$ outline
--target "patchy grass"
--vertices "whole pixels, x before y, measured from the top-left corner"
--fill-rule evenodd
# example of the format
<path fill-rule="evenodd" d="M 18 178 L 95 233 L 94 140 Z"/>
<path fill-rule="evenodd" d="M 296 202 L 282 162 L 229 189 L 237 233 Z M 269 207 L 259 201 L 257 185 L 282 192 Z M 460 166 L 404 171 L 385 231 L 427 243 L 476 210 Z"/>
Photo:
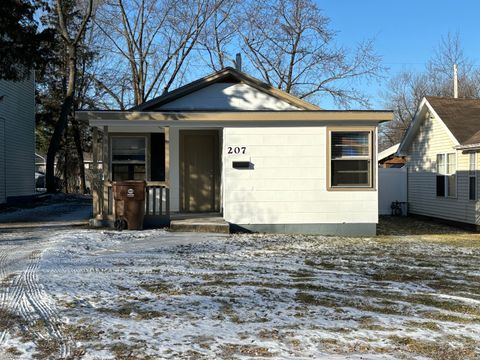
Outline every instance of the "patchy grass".
<path fill-rule="evenodd" d="M 404 323 L 404 325 L 415 330 L 418 329 L 423 329 L 432 331 L 437 332 L 441 331 L 441 327 L 438 323 L 430 321 L 421 321 L 409 320 Z"/>
<path fill-rule="evenodd" d="M 389 337 L 394 346 L 399 347 L 401 350 L 437 360 L 453 360 L 474 359 L 478 359 L 478 353 L 474 346 L 468 344 L 457 346 L 451 345 L 447 342 L 437 339 L 434 341 L 421 340 L 410 337 L 403 337 L 394 335 Z"/>
<path fill-rule="evenodd" d="M 251 345 L 227 344 L 221 345 L 222 356 L 230 358 L 234 355 L 237 355 L 253 357 L 263 357 L 261 358 L 269 357 L 273 357 L 275 354 L 271 352 L 268 348 Z"/>
<path fill-rule="evenodd" d="M 116 308 L 112 308 L 108 307 L 95 309 L 100 313 L 112 315 L 124 319 L 130 319 L 143 320 L 156 318 L 168 315 L 164 312 L 144 308 L 140 304 L 136 303 L 123 303 L 120 307 Z"/>
<path fill-rule="evenodd" d="M 114 355 L 116 360 L 130 360 L 137 359 L 148 360 L 152 360 L 157 359 L 150 355 L 144 353 L 143 349 L 145 348 L 145 345 L 140 342 L 135 344 L 126 344 L 122 342 L 118 342 L 111 344 L 110 349 Z"/>
<path fill-rule="evenodd" d="M 36 342 L 36 347 L 35 354 L 33 354 L 33 358 L 36 359 L 49 359 L 53 356 L 51 355 L 58 353 L 61 345 L 56 339 L 50 338 L 46 338 L 48 339 L 37 339 Z"/>
<path fill-rule="evenodd" d="M 7 348 L 6 347 L 5 352 L 8 354 L 14 356 L 19 356 L 23 354 L 24 353 L 17 348 L 18 347 L 12 346 Z"/>
<path fill-rule="evenodd" d="M 24 326 L 26 323 L 24 319 L 19 315 L 9 310 L 0 307 L 0 332 L 10 329 L 11 327 L 15 327 Z"/>

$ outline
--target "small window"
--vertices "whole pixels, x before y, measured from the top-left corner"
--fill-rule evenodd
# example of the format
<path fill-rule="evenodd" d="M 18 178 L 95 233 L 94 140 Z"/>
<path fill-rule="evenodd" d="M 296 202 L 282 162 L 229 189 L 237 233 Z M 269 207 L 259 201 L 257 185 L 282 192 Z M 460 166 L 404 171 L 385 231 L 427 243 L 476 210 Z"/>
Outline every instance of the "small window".
<path fill-rule="evenodd" d="M 456 153 L 449 153 L 447 154 L 437 154 L 436 161 L 436 173 L 437 171 L 436 180 L 436 195 L 440 197 L 456 197 Z"/>
<path fill-rule="evenodd" d="M 476 153 L 470 153 L 469 156 L 469 200 L 476 200 L 477 195 L 476 192 Z"/>
<path fill-rule="evenodd" d="M 371 140 L 372 136 L 370 131 L 331 131 L 331 148 L 330 152 L 331 170 L 330 187 L 372 187 L 372 163 Z"/>
<path fill-rule="evenodd" d="M 137 180 L 145 180 L 146 178 L 145 162 L 146 156 L 146 144 L 145 137 L 112 137 L 112 153 L 111 157 L 112 161 L 112 181 Z"/>

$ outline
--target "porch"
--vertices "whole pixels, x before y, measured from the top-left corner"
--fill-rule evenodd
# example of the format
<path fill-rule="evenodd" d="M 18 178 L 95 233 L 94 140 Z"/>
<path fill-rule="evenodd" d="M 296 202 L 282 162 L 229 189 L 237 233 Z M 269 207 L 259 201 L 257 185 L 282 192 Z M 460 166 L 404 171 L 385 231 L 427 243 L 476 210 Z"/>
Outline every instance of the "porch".
<path fill-rule="evenodd" d="M 92 185 L 93 201 L 93 214 L 92 225 L 103 226 L 111 226 L 115 218 L 115 202 L 112 189 L 113 181 L 136 180 L 146 180 L 145 201 L 145 227 L 161 227 L 170 225 L 170 221 L 181 215 L 197 218 L 206 218 L 203 214 L 223 220 L 221 213 L 220 185 L 221 179 L 220 172 L 221 166 L 220 129 L 204 128 L 199 129 L 159 127 L 138 130 L 132 127 L 105 126 L 102 128 L 94 127 L 92 151 L 93 155 Z"/>

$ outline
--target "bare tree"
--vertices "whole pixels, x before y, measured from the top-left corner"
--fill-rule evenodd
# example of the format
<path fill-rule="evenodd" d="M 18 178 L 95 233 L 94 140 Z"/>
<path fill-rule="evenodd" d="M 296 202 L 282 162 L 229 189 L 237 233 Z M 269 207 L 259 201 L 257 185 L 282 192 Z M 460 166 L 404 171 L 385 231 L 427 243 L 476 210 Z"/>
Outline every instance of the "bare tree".
<path fill-rule="evenodd" d="M 206 62 L 207 66 L 214 71 L 218 71 L 226 67 L 233 61 L 232 54 L 229 53 L 229 48 L 235 47 L 238 35 L 237 26 L 233 25 L 234 22 L 242 19 L 235 15 L 240 9 L 241 0 L 226 0 L 223 5 L 216 11 L 208 23 L 205 25 L 204 30 L 199 40 L 199 45 L 205 50 L 208 55 Z M 204 58 L 202 55 L 200 58 Z"/>
<path fill-rule="evenodd" d="M 375 54 L 372 40 L 361 43 L 354 49 L 334 46 L 335 32 L 330 29 L 330 21 L 312 0 L 292 0 L 252 1 L 229 3 L 233 9 L 229 8 L 208 24 L 206 32 L 211 39 L 202 43 L 209 55 L 211 67 L 215 69 L 225 66 L 225 59 L 233 56 L 227 52 L 229 48 L 242 49 L 247 58 L 246 68 L 269 84 L 304 99 L 320 101 L 323 96 L 331 97 L 339 105 L 348 107 L 352 103 L 368 106 L 368 97 L 355 86 L 359 80 L 366 81 L 377 79 L 384 69 L 380 64 L 380 57 Z"/>
<path fill-rule="evenodd" d="M 206 23 L 214 15 L 225 0 L 138 0 L 112 0 L 105 3 L 101 8 L 95 22 L 104 37 L 104 46 L 108 47 L 111 57 L 109 63 L 114 64 L 115 69 L 109 69 L 116 74 L 114 78 L 97 76 L 97 84 L 105 94 L 110 96 L 122 108 L 126 108 L 125 99 L 113 86 L 118 85 L 117 79 L 127 79 L 133 95 L 132 103 L 137 106 L 150 98 L 170 89 L 180 74 L 190 54 L 196 45 Z"/>
<path fill-rule="evenodd" d="M 69 115 L 72 109 L 75 95 L 77 74 L 77 52 L 79 43 L 85 32 L 86 27 L 92 15 L 93 9 L 93 0 L 87 0 L 86 9 L 78 24 L 75 24 L 76 16 L 72 16 L 72 12 L 66 11 L 69 6 L 65 6 L 63 0 L 57 0 L 55 5 L 57 20 L 56 29 L 61 36 L 66 48 L 68 57 L 66 65 L 68 69 L 68 77 L 66 90 L 60 112 L 60 115 L 55 127 L 50 143 L 47 154 L 46 179 L 47 192 L 55 192 L 54 167 L 55 158 L 61 143 L 63 133 L 67 124 Z"/>
<path fill-rule="evenodd" d="M 387 107 L 394 111 L 394 119 L 390 122 L 384 125 L 380 126 L 380 135 L 379 140 L 381 148 L 386 148 L 400 142 L 401 138 L 408 127 L 423 97 L 429 94 L 428 75 L 424 74 L 417 74 L 409 71 L 405 71 L 398 74 L 388 81 L 387 92 L 383 95 L 388 98 Z"/>
<path fill-rule="evenodd" d="M 453 97 L 453 65 L 457 64 L 459 68 L 458 84 L 460 98 L 480 98 L 480 73 L 475 68 L 471 60 L 465 55 L 459 34 L 448 33 L 442 40 L 434 51 L 434 56 L 427 63 L 424 70 L 420 72 L 404 71 L 396 75 L 389 81 L 387 89 L 384 95 L 386 107 L 394 109 L 394 121 L 381 126 L 380 146 L 385 148 L 399 142 L 410 123 L 423 97 L 428 96 L 434 96 Z"/>

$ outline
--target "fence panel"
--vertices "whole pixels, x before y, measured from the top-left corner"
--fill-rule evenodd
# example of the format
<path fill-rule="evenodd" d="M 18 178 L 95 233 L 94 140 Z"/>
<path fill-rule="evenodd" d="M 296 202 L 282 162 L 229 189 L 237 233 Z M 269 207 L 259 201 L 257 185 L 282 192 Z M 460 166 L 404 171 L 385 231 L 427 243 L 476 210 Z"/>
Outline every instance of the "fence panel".
<path fill-rule="evenodd" d="M 407 167 L 405 166 L 402 168 L 378 168 L 379 178 L 378 180 L 379 184 L 379 215 L 391 215 L 391 205 L 393 201 L 407 202 Z M 405 210 L 403 215 L 406 215 Z M 406 206 L 404 208 L 406 211 Z"/>

